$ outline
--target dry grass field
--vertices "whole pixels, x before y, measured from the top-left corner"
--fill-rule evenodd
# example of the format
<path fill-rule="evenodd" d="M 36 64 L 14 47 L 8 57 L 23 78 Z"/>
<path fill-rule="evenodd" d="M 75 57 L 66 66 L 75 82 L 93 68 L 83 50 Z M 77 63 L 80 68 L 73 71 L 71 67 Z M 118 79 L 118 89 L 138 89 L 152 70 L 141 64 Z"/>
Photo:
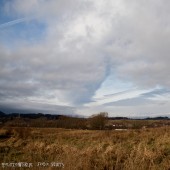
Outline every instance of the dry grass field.
<path fill-rule="evenodd" d="M 110 130 L 73 130 L 54 128 L 1 128 L 0 131 L 0 169 L 18 169 L 49 170 L 53 169 L 74 170 L 170 170 L 170 127 L 162 127 L 160 128 L 155 128 L 135 130 L 126 130 L 122 131 Z M 10 163 L 17 163 L 22 162 L 32 163 L 33 166 L 29 168 L 23 167 L 24 168 L 10 167 L 9 164 Z M 2 168 L 3 163 L 9 163 L 3 167 Z M 56 166 L 52 167 L 54 161 Z"/>

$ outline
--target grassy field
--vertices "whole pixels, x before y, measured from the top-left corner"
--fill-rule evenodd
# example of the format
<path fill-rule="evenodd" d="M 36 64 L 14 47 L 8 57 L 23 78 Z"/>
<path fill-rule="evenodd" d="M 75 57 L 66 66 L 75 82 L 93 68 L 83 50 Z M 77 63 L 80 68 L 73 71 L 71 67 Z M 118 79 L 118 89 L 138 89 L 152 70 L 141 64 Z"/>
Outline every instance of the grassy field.
<path fill-rule="evenodd" d="M 0 170 L 2 167 L 3 163 L 7 163 L 3 169 L 20 169 L 15 167 L 10 167 L 9 163 L 14 163 L 23 162 L 32 163 L 33 167 L 29 168 L 37 170 L 46 169 L 83 170 L 170 170 L 170 127 L 162 127 L 160 128 L 155 128 L 135 130 L 125 130 L 123 131 L 107 130 L 98 131 L 94 130 L 71 130 L 52 128 L 1 128 L 0 131 Z M 29 169 L 27 168 L 19 168 L 22 169 Z M 55 165 L 53 168 L 51 164 Z"/>

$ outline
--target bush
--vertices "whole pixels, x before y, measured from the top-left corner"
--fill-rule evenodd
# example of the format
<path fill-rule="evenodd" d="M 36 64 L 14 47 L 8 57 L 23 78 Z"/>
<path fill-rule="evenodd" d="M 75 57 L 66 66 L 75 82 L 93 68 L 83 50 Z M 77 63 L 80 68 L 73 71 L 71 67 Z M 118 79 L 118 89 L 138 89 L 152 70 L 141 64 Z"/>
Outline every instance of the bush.
<path fill-rule="evenodd" d="M 102 112 L 96 115 L 94 115 L 90 118 L 89 122 L 90 120 L 90 127 L 91 129 L 95 129 L 98 130 L 96 129 L 103 130 L 104 129 L 107 121 L 108 113 L 106 112 Z"/>

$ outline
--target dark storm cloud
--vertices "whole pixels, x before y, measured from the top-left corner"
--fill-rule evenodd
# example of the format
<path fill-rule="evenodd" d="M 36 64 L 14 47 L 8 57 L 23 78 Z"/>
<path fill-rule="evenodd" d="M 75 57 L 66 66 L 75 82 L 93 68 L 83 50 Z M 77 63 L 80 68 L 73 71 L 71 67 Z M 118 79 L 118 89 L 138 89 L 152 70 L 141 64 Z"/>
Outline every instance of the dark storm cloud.
<path fill-rule="evenodd" d="M 38 103 L 34 102 L 30 103 L 30 101 L 24 101 L 26 102 L 20 101 L 19 102 L 15 102 L 1 103 L 0 106 L 0 111 L 2 111 L 6 113 L 43 113 L 65 115 L 74 115 L 76 114 L 75 109 L 74 107 L 61 106 L 55 105 L 50 105 L 43 103 Z"/>

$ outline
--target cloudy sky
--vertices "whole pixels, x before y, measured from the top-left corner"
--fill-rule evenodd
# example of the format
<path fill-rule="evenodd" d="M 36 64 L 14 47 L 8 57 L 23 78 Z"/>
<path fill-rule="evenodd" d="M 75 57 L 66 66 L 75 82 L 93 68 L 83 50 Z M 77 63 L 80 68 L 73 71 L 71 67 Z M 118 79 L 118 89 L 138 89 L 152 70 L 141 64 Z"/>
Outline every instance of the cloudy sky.
<path fill-rule="evenodd" d="M 170 6 L 170 1 L 166 0 L 76 0 L 0 0 L 0 110 L 8 112 L 37 112 L 67 114 L 76 114 L 86 116 L 103 111 L 109 112 L 109 116 L 143 116 L 170 115 Z"/>

